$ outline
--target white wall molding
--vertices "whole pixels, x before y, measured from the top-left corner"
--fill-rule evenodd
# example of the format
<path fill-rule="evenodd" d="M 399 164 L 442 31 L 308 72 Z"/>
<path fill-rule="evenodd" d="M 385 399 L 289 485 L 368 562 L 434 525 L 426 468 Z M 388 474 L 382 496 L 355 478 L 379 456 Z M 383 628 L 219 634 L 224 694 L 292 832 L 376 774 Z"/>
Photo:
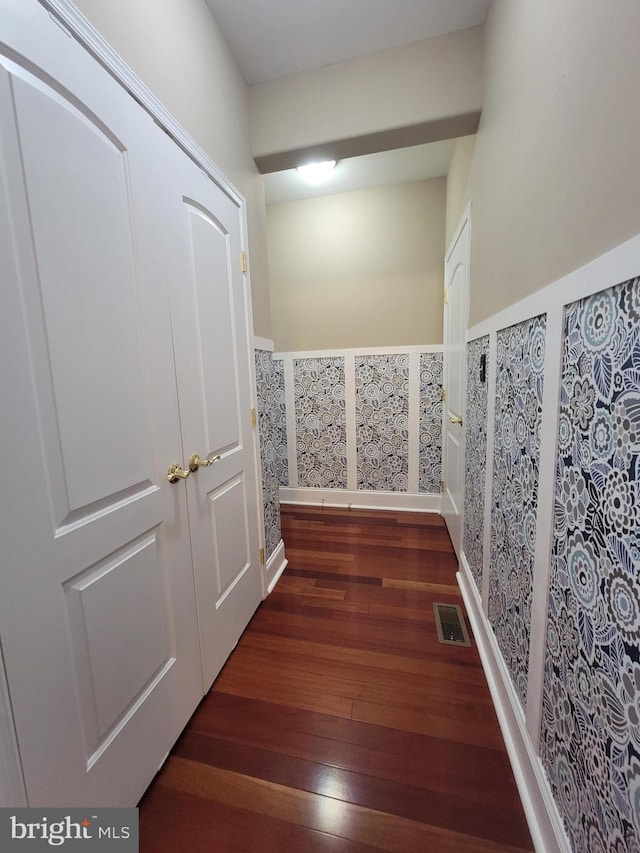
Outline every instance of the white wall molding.
<path fill-rule="evenodd" d="M 284 541 L 281 540 L 268 560 L 265 567 L 265 575 L 267 587 L 267 595 L 271 593 L 288 564 L 288 561 L 285 556 L 285 550 Z"/>
<path fill-rule="evenodd" d="M 274 352 L 274 342 L 269 339 L 253 335 L 253 345 L 255 350 L 259 350 L 266 351 L 272 353 Z"/>
<path fill-rule="evenodd" d="M 346 460 L 346 488 L 335 491 L 362 496 L 366 492 L 358 489 L 358 457 L 356 415 L 357 403 L 356 380 L 356 359 L 361 356 L 386 356 L 407 355 L 409 362 L 407 393 L 408 397 L 407 456 L 407 491 L 403 494 L 411 496 L 411 508 L 434 507 L 434 493 L 420 492 L 420 406 L 421 398 L 420 371 L 421 353 L 442 353 L 442 345 L 414 345 L 405 347 L 351 348 L 338 350 L 274 353 L 273 360 L 282 362 L 284 370 L 287 436 L 287 451 L 289 478 L 288 488 L 307 490 L 301 483 L 298 470 L 296 441 L 297 435 L 294 364 L 305 359 L 341 359 L 344 364 L 344 392 Z M 391 505 L 387 502 L 373 504 L 366 497 L 366 505 L 396 508 L 398 501 L 394 498 Z M 341 497 L 339 505 L 354 504 L 363 505 L 363 496 L 343 501 Z M 440 498 L 439 493 L 435 495 L 439 512 Z M 318 489 L 311 487 L 310 492 L 317 494 Z M 387 495 L 396 493 L 380 492 Z"/>
<path fill-rule="evenodd" d="M 437 353 L 443 350 L 442 344 L 427 344 L 423 345 L 391 346 L 386 347 L 352 348 L 286 352 L 274 352 L 274 359 L 293 359 L 324 358 L 376 355 L 390 355 L 420 353 Z"/>
<path fill-rule="evenodd" d="M 636 277 L 640 270 L 640 234 L 532 295 L 469 329 L 467 342 L 489 335 L 487 441 L 487 463 L 484 504 L 484 552 L 482 585 L 478 591 L 464 554 L 458 579 L 467 608 L 536 848 L 540 851 L 569 851 L 569 846 L 560 815 L 539 755 L 543 702 L 549 589 L 551 585 L 558 430 L 562 373 L 565 310 L 567 306 Z M 536 544 L 533 575 L 526 710 L 524 714 L 487 616 L 491 558 L 491 515 L 495 429 L 497 335 L 499 331 L 542 315 L 546 316 L 544 377 L 538 491 Z"/>
<path fill-rule="evenodd" d="M 548 314 L 573 302 L 630 279 L 635 278 L 638 274 L 640 251 L 640 234 L 576 270 L 500 312 L 470 328 L 467 333 L 467 342 L 482 336 L 543 314 Z"/>
<path fill-rule="evenodd" d="M 354 491 L 335 489 L 298 488 L 280 487 L 280 498 L 282 503 L 293 504 L 304 504 L 329 507 L 350 507 L 354 509 L 368 509 L 398 511 L 409 511 L 439 513 L 441 500 L 440 494 L 412 494 L 401 492 L 394 492 Z"/>
<path fill-rule="evenodd" d="M 547 607 L 551 570 L 551 552 L 553 537 L 554 486 L 557 449 L 557 437 L 562 361 L 562 340 L 565 306 L 635 277 L 640 267 L 640 234 L 532 295 L 471 328 L 466 335 L 469 342 L 485 335 L 490 337 L 488 375 L 487 466 L 484 513 L 484 556 L 482 594 L 483 612 L 488 612 L 492 487 L 495 426 L 496 352 L 498 331 L 541 315 L 546 315 L 544 391 L 538 493 L 538 514 L 530 634 L 529 680 L 527 691 L 527 721 L 532 740 L 537 744 L 541 722 Z"/>
<path fill-rule="evenodd" d="M 482 605 L 466 560 L 463 556 L 461 571 L 456 575 L 477 646 L 513 771 L 536 853 L 570 853 L 569 843 L 545 773 L 530 738 L 518 698 L 499 650 L 492 629 L 482 611 Z"/>

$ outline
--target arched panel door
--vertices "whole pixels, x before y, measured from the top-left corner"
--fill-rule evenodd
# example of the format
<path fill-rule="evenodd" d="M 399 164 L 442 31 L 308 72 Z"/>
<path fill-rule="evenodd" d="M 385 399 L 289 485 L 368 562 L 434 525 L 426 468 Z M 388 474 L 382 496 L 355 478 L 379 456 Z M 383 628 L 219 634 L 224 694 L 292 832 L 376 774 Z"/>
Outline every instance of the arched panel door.
<path fill-rule="evenodd" d="M 461 555 L 465 472 L 464 450 L 465 446 L 464 418 L 466 407 L 466 335 L 468 320 L 470 243 L 470 206 L 468 206 L 446 256 L 445 267 L 444 343 L 443 352 L 443 384 L 445 392 L 445 400 L 443 406 L 443 469 L 442 512 L 458 559 Z"/>
<path fill-rule="evenodd" d="M 251 330 L 250 291 L 242 267 L 242 208 L 189 160 L 181 155 L 167 138 L 167 157 L 172 163 L 166 182 L 167 208 L 171 209 L 168 269 L 172 280 L 171 299 L 184 457 L 192 460 L 193 473 L 186 482 L 205 690 L 209 688 L 263 597 L 262 574 L 259 557 L 259 530 L 255 456 L 251 418 L 252 362 L 250 358 Z M 193 465 L 194 454 L 202 461 Z"/>
<path fill-rule="evenodd" d="M 3 321 L 0 398 L 3 457 L 3 491 L 0 530 L 3 545 L 0 603 L 2 647 L 30 806 L 133 805 L 142 794 L 203 694 L 185 494 L 165 477 L 169 463 L 182 461 L 168 294 L 160 234 L 157 186 L 162 177 L 162 149 L 154 123 L 94 60 L 55 25 L 38 3 L 1 0 L 4 42 L 0 46 L 0 246 L 3 274 L 0 302 Z"/>

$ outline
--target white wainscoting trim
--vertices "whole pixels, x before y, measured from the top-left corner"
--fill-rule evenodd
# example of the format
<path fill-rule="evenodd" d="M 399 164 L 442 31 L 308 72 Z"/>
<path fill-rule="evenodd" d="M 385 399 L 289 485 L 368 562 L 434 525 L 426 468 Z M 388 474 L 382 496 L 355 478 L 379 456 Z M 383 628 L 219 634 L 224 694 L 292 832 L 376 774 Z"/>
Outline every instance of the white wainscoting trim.
<path fill-rule="evenodd" d="M 425 353 L 442 353 L 442 345 L 411 345 L 402 347 L 349 348 L 341 350 L 326 350 L 274 353 L 273 360 L 282 361 L 284 366 L 289 482 L 289 488 L 300 489 L 297 465 L 296 438 L 296 417 L 294 387 L 294 361 L 306 359 L 336 358 L 344 360 L 345 390 L 345 415 L 347 462 L 347 490 L 334 490 L 342 494 L 351 493 L 357 496 L 357 501 L 338 499 L 326 501 L 340 506 L 349 504 L 394 509 L 400 504 L 407 502 L 407 495 L 415 496 L 409 508 L 421 509 L 423 504 L 429 512 L 434 504 L 434 495 L 419 493 L 419 455 L 420 403 L 420 354 Z M 355 360 L 357 356 L 405 354 L 409 356 L 409 406 L 408 493 L 380 492 L 381 495 L 392 496 L 381 504 L 368 498 L 364 504 L 363 494 L 370 495 L 374 492 L 361 492 L 357 490 L 356 393 Z M 313 488 L 309 492 L 317 495 L 320 490 Z M 440 496 L 437 494 L 438 508 L 440 512 Z M 403 499 L 398 500 L 398 494 L 404 495 Z M 329 495 L 334 491 L 326 489 Z"/>
<path fill-rule="evenodd" d="M 520 796 L 536 853 L 571 853 L 560 815 L 552 795 L 546 775 L 529 736 L 520 703 L 501 655 L 492 630 L 482 610 L 482 604 L 467 562 L 463 555 L 461 570 L 456 575 L 474 636 Z"/>
<path fill-rule="evenodd" d="M 398 511 L 410 511 L 440 513 L 441 498 L 440 494 L 414 494 L 395 492 L 371 491 L 353 491 L 337 489 L 302 488 L 280 487 L 280 497 L 281 503 L 294 504 L 304 504 L 329 507 L 350 507 L 354 509 L 368 509 Z"/>
<path fill-rule="evenodd" d="M 270 594 L 288 564 L 288 561 L 285 556 L 285 550 L 284 541 L 281 539 L 273 553 L 267 561 L 265 568 L 265 574 L 267 581 L 267 590 L 266 595 Z"/>
<path fill-rule="evenodd" d="M 253 345 L 255 350 L 259 350 L 266 351 L 272 353 L 274 352 L 274 344 L 273 340 L 254 335 L 253 338 Z"/>
<path fill-rule="evenodd" d="M 508 327 L 543 314 L 547 314 L 566 305 L 633 278 L 637 277 L 640 254 L 640 234 L 531 295 L 470 328 L 467 333 L 467 342 L 500 329 Z"/>
<path fill-rule="evenodd" d="M 442 344 L 426 345 L 415 345 L 380 347 L 332 349 L 307 351 L 279 352 L 274 354 L 275 359 L 293 359 L 326 358 L 354 356 L 411 354 L 412 352 L 421 353 L 437 353 L 442 352 L 443 348 Z"/>
<path fill-rule="evenodd" d="M 553 538 L 553 507 L 555 503 L 555 473 L 562 357 L 562 333 L 565 306 L 636 277 L 640 260 L 640 234 L 530 296 L 467 330 L 467 343 L 485 335 L 490 335 L 487 440 L 487 469 L 485 503 L 484 566 L 482 590 L 483 610 L 488 613 L 493 458 L 495 427 L 496 343 L 498 331 L 542 315 L 546 315 L 546 347 L 545 364 L 538 495 L 538 523 L 534 569 L 530 637 L 529 677 L 527 688 L 527 720 L 532 739 L 537 745 L 541 723 L 548 596 L 551 574 L 551 550 Z"/>

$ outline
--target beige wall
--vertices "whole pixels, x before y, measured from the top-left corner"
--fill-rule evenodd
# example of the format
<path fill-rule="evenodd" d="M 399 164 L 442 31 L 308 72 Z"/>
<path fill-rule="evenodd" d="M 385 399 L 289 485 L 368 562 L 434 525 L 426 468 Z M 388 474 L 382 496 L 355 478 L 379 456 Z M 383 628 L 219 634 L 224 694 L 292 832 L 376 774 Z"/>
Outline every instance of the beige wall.
<path fill-rule="evenodd" d="M 476 27 L 301 73 L 250 87 L 251 123 L 254 156 L 260 158 L 280 152 L 293 152 L 337 140 L 357 140 L 364 136 L 390 132 L 394 129 L 404 129 L 408 135 L 405 141 L 396 138 L 393 147 L 415 144 L 445 137 L 413 138 L 406 129 L 470 114 L 474 116 L 472 128 L 459 130 L 453 135 L 474 132 L 477 126 L 477 115 L 481 107 L 483 27 Z M 337 158 L 370 152 L 363 150 L 340 150 L 336 152 Z M 291 168 L 298 162 L 280 162 L 276 169 Z"/>
<path fill-rule="evenodd" d="M 446 247 L 448 248 L 462 217 L 468 198 L 466 193 L 468 178 L 473 156 L 476 136 L 472 135 L 456 139 L 447 177 L 446 214 Z"/>
<path fill-rule="evenodd" d="M 486 27 L 485 86 L 483 112 L 475 147 L 467 194 L 472 200 L 471 320 L 473 324 L 546 285 L 640 232 L 640 54 L 637 43 L 640 30 L 640 4 L 635 0 L 536 0 L 493 0 Z"/>
<path fill-rule="evenodd" d="M 267 206 L 267 226 L 274 340 L 277 352 L 393 345 L 442 343 L 442 306 L 445 223 L 446 179 L 440 178 Z"/>
<path fill-rule="evenodd" d="M 253 163 L 249 142 L 248 89 L 204 1 L 196 0 L 74 0 L 78 8 L 202 148 L 245 197 L 247 204 L 254 326 L 256 334 L 271 338 L 270 308 L 267 273 L 263 183 Z"/>

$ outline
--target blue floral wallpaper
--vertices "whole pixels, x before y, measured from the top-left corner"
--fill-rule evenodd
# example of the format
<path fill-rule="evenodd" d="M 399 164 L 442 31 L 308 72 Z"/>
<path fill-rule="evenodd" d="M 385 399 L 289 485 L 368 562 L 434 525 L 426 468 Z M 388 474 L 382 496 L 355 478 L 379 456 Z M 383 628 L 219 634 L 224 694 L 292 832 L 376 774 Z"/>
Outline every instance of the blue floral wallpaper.
<path fill-rule="evenodd" d="M 271 427 L 277 466 L 278 483 L 282 486 L 288 486 L 289 484 L 286 405 L 285 390 L 284 363 L 281 359 L 272 359 L 273 406 L 271 416 Z"/>
<path fill-rule="evenodd" d="M 547 636 L 541 745 L 541 756 L 574 851 L 640 852 L 640 309 L 640 279 L 635 279 L 567 307 L 566 316 L 555 494 L 555 522 Z"/>
<path fill-rule="evenodd" d="M 526 705 L 532 589 L 532 576 L 536 537 L 537 507 L 546 317 L 541 316 L 499 331 L 497 336 L 495 426 L 491 523 L 491 557 L 488 617 L 522 705 Z"/>
<path fill-rule="evenodd" d="M 469 342 L 467 349 L 467 368 L 466 433 L 468 437 L 465 452 L 465 477 L 463 549 L 479 593 L 482 592 L 484 527 L 485 487 L 487 452 L 488 378 L 488 370 L 485 366 L 485 381 L 481 381 L 481 357 L 484 355 L 488 365 L 489 335 Z"/>
<path fill-rule="evenodd" d="M 440 494 L 442 450 L 442 372 L 443 366 L 442 353 L 420 353 L 420 423 L 419 492 Z"/>
<path fill-rule="evenodd" d="M 346 426 L 344 358 L 340 357 L 294 359 L 294 386 L 298 483 L 302 487 L 341 488 L 347 488 Z"/>
<path fill-rule="evenodd" d="M 284 462 L 286 467 L 286 420 L 283 424 L 284 414 L 284 387 L 278 384 L 277 369 L 270 352 L 256 349 L 255 354 L 259 438 L 263 494 L 265 556 L 268 561 L 281 539 L 279 489 L 281 474 L 283 446 L 284 446 Z"/>
<path fill-rule="evenodd" d="M 408 491 L 408 454 L 409 360 L 408 354 L 359 356 L 355 358 L 357 474 L 358 488 L 363 490 Z"/>

